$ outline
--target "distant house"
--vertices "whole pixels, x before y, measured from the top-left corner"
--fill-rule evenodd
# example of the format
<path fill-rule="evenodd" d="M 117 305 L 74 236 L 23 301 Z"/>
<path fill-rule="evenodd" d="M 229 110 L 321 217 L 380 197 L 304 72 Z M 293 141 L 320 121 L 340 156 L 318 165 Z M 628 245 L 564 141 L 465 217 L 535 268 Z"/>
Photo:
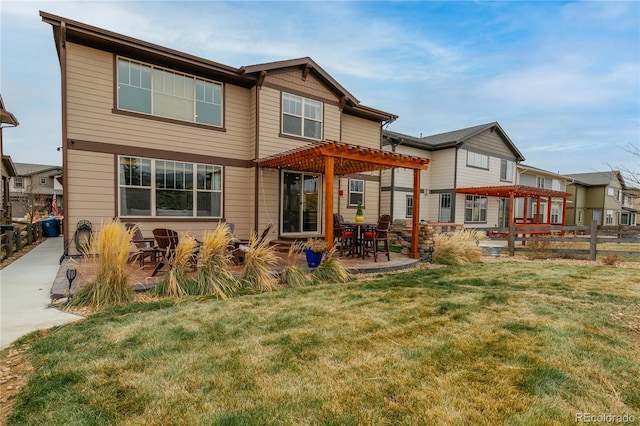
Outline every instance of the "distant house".
<path fill-rule="evenodd" d="M 332 242 L 334 212 L 354 217 L 358 201 L 363 205 L 365 218 L 369 223 L 379 218 L 380 170 L 392 167 L 407 167 L 417 173 L 427 167 L 427 159 L 395 155 L 381 150 L 382 127 L 398 116 L 364 105 L 309 57 L 236 68 L 43 12 L 42 20 L 51 25 L 61 66 L 63 133 L 62 137 L 65 199 L 65 233 L 74 232 L 76 222 L 85 219 L 99 225 L 102 220 L 113 218 L 137 223 L 148 236 L 155 227 L 168 227 L 197 236 L 221 222 L 234 222 L 236 236 L 246 239 L 252 231 L 259 231 L 272 224 L 271 238 L 302 238 L 323 236 Z"/>
<path fill-rule="evenodd" d="M 633 205 L 637 195 L 632 189 L 628 190 L 623 177 L 619 171 L 606 171 L 589 173 L 571 174 L 565 175 L 572 180 L 567 189 L 571 192 L 568 223 L 578 225 L 588 225 L 595 220 L 599 225 L 636 225 L 638 209 Z"/>
<path fill-rule="evenodd" d="M 517 165 L 518 176 L 517 181 L 520 186 L 524 186 L 566 193 L 567 191 L 567 184 L 572 180 L 565 176 L 521 163 Z M 534 218 L 539 215 L 539 221 L 543 223 L 559 224 L 563 224 L 563 213 L 566 217 L 567 212 L 563 210 L 564 202 L 568 197 L 551 197 L 550 202 L 548 198 L 542 197 L 541 196 L 539 206 L 537 202 L 528 204 L 528 218 Z M 524 217 L 523 209 L 524 209 L 523 201 L 521 198 L 516 207 L 518 217 Z M 566 210 L 571 209 L 571 203 L 566 203 Z"/>
<path fill-rule="evenodd" d="M 10 189 L 10 194 L 13 211 L 13 219 L 23 218 L 28 213 L 49 214 L 55 207 L 58 211 L 62 211 L 64 203 L 62 182 L 63 172 L 60 166 L 23 163 L 15 163 L 17 176 L 11 180 Z M 54 196 L 56 201 L 54 207 Z"/>
<path fill-rule="evenodd" d="M 20 124 L 13 114 L 5 109 L 5 104 L 0 94 L 0 152 L 1 164 L 0 168 L 1 172 L 1 208 L 0 223 L 5 224 L 10 224 L 12 219 L 12 208 L 10 200 L 10 193 L 9 184 L 11 179 L 17 175 L 17 172 L 10 156 L 4 154 L 3 145 L 3 127 L 14 127 Z"/>

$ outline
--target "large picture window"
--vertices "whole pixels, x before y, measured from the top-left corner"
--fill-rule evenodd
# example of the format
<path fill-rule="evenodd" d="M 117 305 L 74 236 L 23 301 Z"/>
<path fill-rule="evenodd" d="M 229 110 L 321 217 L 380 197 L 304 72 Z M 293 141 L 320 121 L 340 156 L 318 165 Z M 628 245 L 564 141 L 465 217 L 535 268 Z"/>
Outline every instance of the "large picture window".
<path fill-rule="evenodd" d="M 120 216 L 127 216 L 206 217 L 222 217 L 222 166 L 160 160 L 156 160 L 134 157 L 119 157 Z"/>
<path fill-rule="evenodd" d="M 466 195 L 465 208 L 465 222 L 486 222 L 487 202 L 487 197 L 478 195 Z"/>
<path fill-rule="evenodd" d="M 122 58 L 118 58 L 118 96 L 117 103 L 119 109 L 137 112 L 191 122 L 206 124 L 219 127 L 223 125 L 222 108 L 222 84 L 197 78 L 192 76 Z"/>
<path fill-rule="evenodd" d="M 322 103 L 314 100 L 304 98 L 286 93 L 282 94 L 282 133 L 314 139 L 322 139 Z"/>

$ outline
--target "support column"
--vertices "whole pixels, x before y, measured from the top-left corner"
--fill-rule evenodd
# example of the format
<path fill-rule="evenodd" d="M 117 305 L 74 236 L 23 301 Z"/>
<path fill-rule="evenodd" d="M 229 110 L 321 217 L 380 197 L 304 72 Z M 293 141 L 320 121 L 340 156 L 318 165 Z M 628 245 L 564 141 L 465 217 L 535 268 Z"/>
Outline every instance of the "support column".
<path fill-rule="evenodd" d="M 549 197 L 547 199 L 548 204 L 547 207 L 547 219 L 546 223 L 549 224 L 551 224 L 551 220 L 552 204 L 552 199 L 553 198 Z"/>
<path fill-rule="evenodd" d="M 540 196 L 537 196 L 536 199 L 536 214 L 535 223 L 538 224 L 540 223 L 540 215 L 541 201 Z"/>
<path fill-rule="evenodd" d="M 420 203 L 420 185 L 421 169 L 414 169 L 413 184 L 413 194 L 412 227 L 412 235 L 411 250 L 409 254 L 409 258 L 416 259 L 420 258 L 419 247 L 419 225 Z"/>
<path fill-rule="evenodd" d="M 334 176 L 334 157 L 325 156 L 324 181 L 323 179 L 324 185 L 324 226 L 325 240 L 329 245 L 329 247 L 333 247 L 333 242 L 334 238 L 333 231 L 333 198 Z"/>

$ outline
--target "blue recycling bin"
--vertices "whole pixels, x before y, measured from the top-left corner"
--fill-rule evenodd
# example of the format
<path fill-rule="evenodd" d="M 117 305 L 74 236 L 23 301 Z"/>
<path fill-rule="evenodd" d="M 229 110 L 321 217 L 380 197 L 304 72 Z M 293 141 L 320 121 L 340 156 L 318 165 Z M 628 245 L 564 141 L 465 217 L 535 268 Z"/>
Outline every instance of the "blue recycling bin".
<path fill-rule="evenodd" d="M 40 221 L 42 228 L 43 232 L 43 236 L 48 237 L 58 237 L 60 233 L 60 223 L 59 219 L 55 218 L 45 219 Z"/>

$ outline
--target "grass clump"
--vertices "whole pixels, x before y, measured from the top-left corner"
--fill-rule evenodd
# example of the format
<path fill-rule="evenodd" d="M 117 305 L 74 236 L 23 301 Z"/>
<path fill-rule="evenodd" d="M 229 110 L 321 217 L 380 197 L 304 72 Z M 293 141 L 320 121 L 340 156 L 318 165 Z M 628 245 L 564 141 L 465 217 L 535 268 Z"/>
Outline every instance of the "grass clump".
<path fill-rule="evenodd" d="M 551 236 L 547 235 L 533 235 L 526 243 L 526 249 L 527 257 L 531 259 L 546 259 L 550 258 L 552 254 L 551 249 Z"/>
<path fill-rule="evenodd" d="M 198 295 L 213 295 L 219 298 L 224 299 L 231 295 L 238 287 L 239 283 L 227 267 L 231 262 L 233 256 L 228 249 L 232 243 L 233 238 L 227 224 L 220 224 L 212 231 L 205 232 L 202 237 L 202 244 L 200 248 L 199 255 L 200 260 L 194 293 Z"/>
<path fill-rule="evenodd" d="M 127 230 L 119 220 L 116 219 L 107 223 L 103 223 L 98 237 L 93 239 L 86 248 L 84 256 L 85 260 L 92 262 L 96 271 L 94 280 L 81 287 L 71 302 L 71 306 L 87 306 L 97 309 L 110 305 L 128 302 L 134 299 L 134 293 L 129 286 L 127 268 L 131 244 L 135 229 Z"/>
<path fill-rule="evenodd" d="M 286 265 L 279 275 L 279 283 L 288 287 L 303 287 L 313 282 L 312 277 L 302 268 L 298 264 L 299 258 L 305 247 L 305 243 L 296 240 L 289 248 L 289 249 L 286 261 Z"/>
<path fill-rule="evenodd" d="M 240 280 L 244 286 L 255 289 L 262 292 L 266 291 L 270 291 L 278 289 L 278 281 L 271 271 L 278 264 L 278 257 L 275 250 L 275 246 L 271 246 L 268 240 L 259 241 L 257 234 L 253 233 L 250 237 L 245 259 L 244 266 Z"/>
<path fill-rule="evenodd" d="M 485 238 L 486 234 L 481 231 L 470 229 L 472 230 L 457 230 L 452 233 L 435 234 L 434 239 L 434 245 L 433 262 L 436 263 L 450 265 L 461 265 L 480 262 L 482 254 L 478 243 Z"/>
<path fill-rule="evenodd" d="M 621 260 L 620 256 L 618 254 L 612 253 L 614 254 L 608 254 L 604 256 L 601 260 L 604 265 L 615 266 L 619 265 L 618 264 Z"/>
<path fill-rule="evenodd" d="M 192 268 L 196 254 L 196 249 L 197 243 L 195 239 L 187 234 L 183 234 L 179 240 L 174 252 L 172 253 L 168 252 L 166 255 L 169 268 L 163 279 L 156 288 L 156 293 L 161 296 L 172 297 L 180 297 L 193 292 L 194 285 L 194 281 L 189 278 L 188 275 Z"/>
<path fill-rule="evenodd" d="M 313 272 L 314 278 L 322 282 L 344 283 L 350 280 L 350 275 L 344 266 L 344 265 L 335 255 L 336 251 L 334 247 L 324 255 L 323 260 L 317 268 Z"/>

